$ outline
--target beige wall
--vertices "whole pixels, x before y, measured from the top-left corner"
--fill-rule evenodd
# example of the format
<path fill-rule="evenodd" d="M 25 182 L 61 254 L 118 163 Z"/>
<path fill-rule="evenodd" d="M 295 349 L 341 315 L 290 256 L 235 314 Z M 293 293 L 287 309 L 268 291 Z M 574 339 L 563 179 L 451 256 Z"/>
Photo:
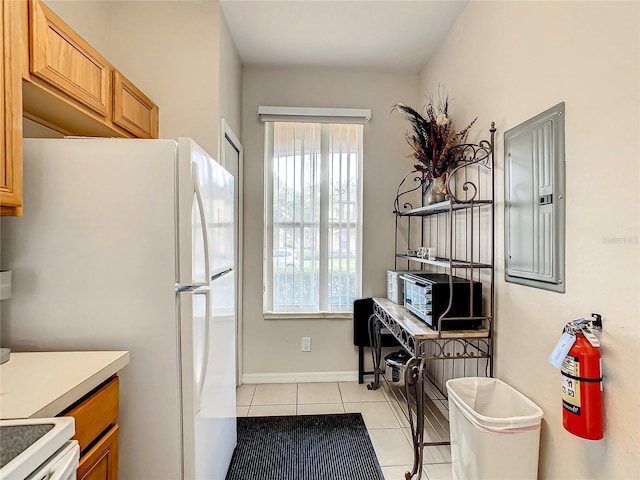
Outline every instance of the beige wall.
<path fill-rule="evenodd" d="M 73 29 L 106 58 L 110 59 L 111 1 L 101 0 L 44 0 L 45 4 L 68 24 Z"/>
<path fill-rule="evenodd" d="M 213 156 L 218 154 L 219 122 L 218 82 L 219 70 L 219 32 L 220 10 L 218 2 L 146 1 L 126 1 L 112 3 L 112 62 L 132 81 L 136 84 L 159 106 L 160 118 L 159 137 L 164 138 L 191 137 Z"/>
<path fill-rule="evenodd" d="M 23 138 L 63 138 L 64 135 L 50 128 L 40 124 L 25 117 L 23 117 Z"/>
<path fill-rule="evenodd" d="M 640 369 L 638 251 L 639 200 L 638 193 L 639 163 L 639 2 L 471 2 L 421 75 L 422 90 L 434 90 L 441 81 L 455 99 L 455 112 L 464 120 L 479 114 L 478 126 L 495 121 L 498 128 L 497 292 L 496 375 L 522 392 L 544 409 L 539 479 L 639 479 L 640 418 L 638 412 Z M 558 294 L 504 282 L 503 241 L 503 132 L 561 101 L 566 101 L 566 267 L 567 271 L 566 294 Z M 605 440 L 596 442 L 579 439 L 562 429 L 559 371 L 546 362 L 565 323 L 593 312 L 603 314 L 602 350 L 605 380 Z M 484 133 L 481 127 L 473 127 L 476 135 Z"/>
<path fill-rule="evenodd" d="M 225 119 L 231 129 L 239 138 L 241 134 L 242 118 L 242 76 L 243 68 L 225 18 L 221 11 L 220 18 L 220 40 L 219 71 L 219 116 Z"/>
<path fill-rule="evenodd" d="M 393 268 L 393 199 L 398 182 L 412 165 L 405 157 L 409 152 L 404 139 L 405 123 L 398 114 L 390 115 L 391 108 L 396 102 L 415 103 L 418 96 L 418 75 L 400 75 L 336 72 L 316 70 L 288 70 L 245 68 L 243 80 L 243 124 L 242 137 L 244 148 L 244 233 L 245 268 L 244 273 L 244 373 L 249 375 L 294 372 L 352 372 L 357 370 L 357 358 L 353 344 L 352 322 L 348 320 L 264 320 L 262 314 L 262 284 L 264 149 L 264 125 L 257 120 L 258 105 L 368 108 L 372 108 L 372 120 L 364 127 L 363 296 L 386 295 L 386 268 Z M 312 336 L 312 352 L 300 352 L 301 336 Z"/>

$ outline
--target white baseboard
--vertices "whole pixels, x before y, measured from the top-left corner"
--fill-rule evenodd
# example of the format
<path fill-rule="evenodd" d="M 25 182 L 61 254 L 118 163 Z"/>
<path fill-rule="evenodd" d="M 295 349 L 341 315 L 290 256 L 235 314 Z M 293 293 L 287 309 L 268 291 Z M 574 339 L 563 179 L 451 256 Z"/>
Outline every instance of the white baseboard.
<path fill-rule="evenodd" d="M 358 371 L 339 371 L 337 372 L 302 372 L 280 373 L 269 373 L 247 374 L 242 374 L 242 380 L 244 384 L 290 383 L 333 382 L 345 382 L 358 381 Z"/>

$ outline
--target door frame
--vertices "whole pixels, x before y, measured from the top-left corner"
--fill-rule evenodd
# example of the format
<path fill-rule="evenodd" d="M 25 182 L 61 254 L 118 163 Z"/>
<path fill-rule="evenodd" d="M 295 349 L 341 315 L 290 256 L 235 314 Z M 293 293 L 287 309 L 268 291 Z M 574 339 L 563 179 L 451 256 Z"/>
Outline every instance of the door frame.
<path fill-rule="evenodd" d="M 222 117 L 220 122 L 221 128 L 219 147 L 219 156 L 220 162 L 223 167 L 227 168 L 227 161 L 225 151 L 226 142 L 238 152 L 237 180 L 236 182 L 238 203 L 235 216 L 237 221 L 236 256 L 235 271 L 236 269 L 236 380 L 236 386 L 242 385 L 243 359 L 243 321 L 242 308 L 243 248 L 243 147 L 240 141 L 224 117 Z"/>

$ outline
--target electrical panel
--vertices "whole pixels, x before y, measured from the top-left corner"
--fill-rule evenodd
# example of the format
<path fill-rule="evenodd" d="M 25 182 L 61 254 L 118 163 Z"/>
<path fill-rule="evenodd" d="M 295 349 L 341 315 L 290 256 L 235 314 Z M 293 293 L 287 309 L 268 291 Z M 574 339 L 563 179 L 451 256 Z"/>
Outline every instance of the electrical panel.
<path fill-rule="evenodd" d="M 563 102 L 505 132 L 505 281 L 565 293 L 565 181 L 564 130 L 565 107 Z"/>

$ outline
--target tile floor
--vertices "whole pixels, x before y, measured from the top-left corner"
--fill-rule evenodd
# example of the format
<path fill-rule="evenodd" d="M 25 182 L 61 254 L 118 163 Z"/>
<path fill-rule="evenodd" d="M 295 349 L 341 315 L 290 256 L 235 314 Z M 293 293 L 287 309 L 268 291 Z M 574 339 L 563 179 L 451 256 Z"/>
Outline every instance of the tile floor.
<path fill-rule="evenodd" d="M 237 416 L 298 415 L 361 412 L 386 480 L 404 480 L 404 472 L 411 469 L 413 461 L 413 452 L 410 441 L 411 435 L 410 427 L 400 407 L 386 386 L 376 391 L 368 391 L 365 384 L 360 385 L 356 382 L 337 382 L 332 383 L 315 383 L 242 385 L 237 390 Z M 425 457 L 423 479 L 434 480 L 451 480 L 451 467 L 450 446 L 438 446 L 424 448 Z"/>

